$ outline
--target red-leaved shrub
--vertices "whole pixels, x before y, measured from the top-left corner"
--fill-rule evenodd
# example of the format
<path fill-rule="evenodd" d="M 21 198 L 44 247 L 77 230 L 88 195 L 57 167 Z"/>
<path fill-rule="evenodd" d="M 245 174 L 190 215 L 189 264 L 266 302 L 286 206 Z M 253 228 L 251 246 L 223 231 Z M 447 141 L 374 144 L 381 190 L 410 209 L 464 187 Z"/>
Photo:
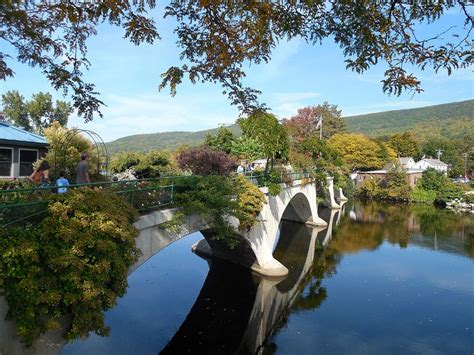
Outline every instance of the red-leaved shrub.
<path fill-rule="evenodd" d="M 180 168 L 184 170 L 190 170 L 193 174 L 200 175 L 217 175 L 228 176 L 233 171 L 234 171 L 237 165 L 235 160 L 232 156 L 222 151 L 209 149 L 208 147 L 200 147 L 182 151 L 178 157 L 178 163 Z"/>

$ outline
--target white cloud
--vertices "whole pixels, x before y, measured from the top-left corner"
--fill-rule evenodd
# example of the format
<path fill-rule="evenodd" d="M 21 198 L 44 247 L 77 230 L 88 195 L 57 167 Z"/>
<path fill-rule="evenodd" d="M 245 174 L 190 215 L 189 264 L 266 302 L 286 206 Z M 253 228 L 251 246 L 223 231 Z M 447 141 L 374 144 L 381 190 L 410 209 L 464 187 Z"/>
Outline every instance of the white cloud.
<path fill-rule="evenodd" d="M 259 85 L 263 82 L 269 81 L 280 75 L 282 71 L 284 71 L 286 66 L 290 65 L 289 63 L 293 56 L 297 54 L 303 41 L 299 39 L 293 39 L 289 41 L 279 43 L 271 55 L 271 60 L 267 63 L 262 63 L 254 67 L 248 71 L 248 77 L 251 77 L 253 82 L 257 83 Z"/>
<path fill-rule="evenodd" d="M 137 134 L 144 134 L 176 130 L 193 131 L 217 127 L 221 123 L 233 123 L 237 117 L 237 110 L 229 105 L 220 104 L 221 100 L 210 95 L 199 94 L 187 95 L 177 95 L 174 99 L 167 95 L 159 94 L 155 95 L 139 95 L 131 96 L 109 95 L 104 98 L 104 102 L 109 106 L 102 108 L 104 119 L 97 119 L 86 124 L 77 116 L 71 120 L 70 125 L 92 130 L 99 134 L 107 142 L 125 136 Z"/>
<path fill-rule="evenodd" d="M 292 116 L 296 113 L 298 109 L 310 105 L 318 104 L 313 102 L 312 103 L 312 99 L 320 97 L 320 93 L 307 91 L 309 92 L 275 92 L 268 95 L 269 99 L 268 100 L 269 105 L 276 116 L 280 118 L 288 118 Z"/>

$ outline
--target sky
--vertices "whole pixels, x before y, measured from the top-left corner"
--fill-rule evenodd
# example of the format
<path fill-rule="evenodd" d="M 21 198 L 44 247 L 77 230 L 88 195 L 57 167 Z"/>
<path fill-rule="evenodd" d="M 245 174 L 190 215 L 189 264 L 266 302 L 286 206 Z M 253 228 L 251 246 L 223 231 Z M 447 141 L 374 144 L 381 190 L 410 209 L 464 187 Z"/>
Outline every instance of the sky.
<path fill-rule="evenodd" d="M 127 135 L 172 131 L 197 131 L 234 123 L 239 114 L 237 108 L 231 105 L 219 84 L 192 84 L 184 79 L 175 97 L 171 97 L 168 89 L 159 92 L 160 76 L 168 67 L 179 64 L 179 51 L 173 31 L 174 24 L 172 19 L 161 20 L 160 10 L 154 11 L 162 39 L 154 44 L 136 46 L 123 39 L 123 29 L 102 24 L 98 30 L 98 35 L 88 40 L 88 57 L 93 66 L 85 73 L 84 79 L 95 84 L 101 94 L 100 98 L 107 106 L 102 108 L 103 118 L 97 118 L 87 124 L 78 115 L 73 114 L 68 125 L 95 131 L 107 142 Z M 386 65 L 381 63 L 361 75 L 345 69 L 344 57 L 340 48 L 328 39 L 322 45 L 312 46 L 300 40 L 280 42 L 273 52 L 271 62 L 248 67 L 245 84 L 262 91 L 260 102 L 266 103 L 278 118 L 290 118 L 299 108 L 321 104 L 325 101 L 338 106 L 344 116 L 391 110 L 419 107 L 472 99 L 474 88 L 473 67 L 456 71 L 450 76 L 443 72 L 414 70 L 422 82 L 423 94 L 404 93 L 400 97 L 383 94 L 381 82 Z M 38 68 L 32 68 L 14 61 L 8 61 L 15 73 L 14 77 L 0 83 L 0 95 L 9 90 L 18 90 L 27 99 L 39 91 L 51 92 L 56 99 L 68 100 L 59 92 L 55 92 Z M 462 16 L 456 11 L 450 11 L 438 22 L 420 29 L 425 34 L 440 32 L 449 26 L 462 24 Z M 1 49 L 14 56 L 15 52 L 4 43 L 0 42 Z"/>

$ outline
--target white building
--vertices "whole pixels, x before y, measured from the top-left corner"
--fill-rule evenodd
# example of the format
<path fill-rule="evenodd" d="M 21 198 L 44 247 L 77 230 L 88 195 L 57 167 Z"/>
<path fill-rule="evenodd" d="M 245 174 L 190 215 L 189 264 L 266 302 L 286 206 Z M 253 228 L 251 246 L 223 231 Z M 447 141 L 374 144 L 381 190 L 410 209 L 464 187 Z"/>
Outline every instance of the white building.
<path fill-rule="evenodd" d="M 445 163 L 437 159 L 430 159 L 424 158 L 414 164 L 413 169 L 419 169 L 424 171 L 428 169 L 428 168 L 432 168 L 438 171 L 445 173 L 447 173 L 448 169 L 448 165 Z"/>
<path fill-rule="evenodd" d="M 401 167 L 406 170 L 413 169 L 414 169 L 415 164 L 416 164 L 413 158 L 411 157 L 399 157 L 398 160 Z"/>

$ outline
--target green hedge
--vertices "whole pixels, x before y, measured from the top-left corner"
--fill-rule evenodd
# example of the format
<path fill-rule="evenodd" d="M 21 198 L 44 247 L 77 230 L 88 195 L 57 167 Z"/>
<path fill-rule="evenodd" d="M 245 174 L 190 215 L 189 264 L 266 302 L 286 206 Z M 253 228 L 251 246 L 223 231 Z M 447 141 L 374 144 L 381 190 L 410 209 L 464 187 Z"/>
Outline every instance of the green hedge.
<path fill-rule="evenodd" d="M 106 335 L 108 330 L 104 323 L 104 311 L 114 306 L 118 298 L 126 292 L 128 270 L 138 258 L 139 251 L 135 246 L 135 239 L 139 232 L 132 226 L 137 217 L 135 210 L 115 194 L 98 189 L 84 188 L 70 191 L 66 194 L 53 196 L 49 204 L 47 217 L 35 227 L 27 228 L 0 228 L 0 286 L 9 306 L 9 311 L 7 317 L 15 321 L 18 334 L 26 345 L 30 345 L 45 331 L 59 327 L 59 320 L 65 315 L 70 315 L 70 323 L 64 337 L 69 340 L 79 337 L 85 337 L 92 331 L 100 335 Z"/>

